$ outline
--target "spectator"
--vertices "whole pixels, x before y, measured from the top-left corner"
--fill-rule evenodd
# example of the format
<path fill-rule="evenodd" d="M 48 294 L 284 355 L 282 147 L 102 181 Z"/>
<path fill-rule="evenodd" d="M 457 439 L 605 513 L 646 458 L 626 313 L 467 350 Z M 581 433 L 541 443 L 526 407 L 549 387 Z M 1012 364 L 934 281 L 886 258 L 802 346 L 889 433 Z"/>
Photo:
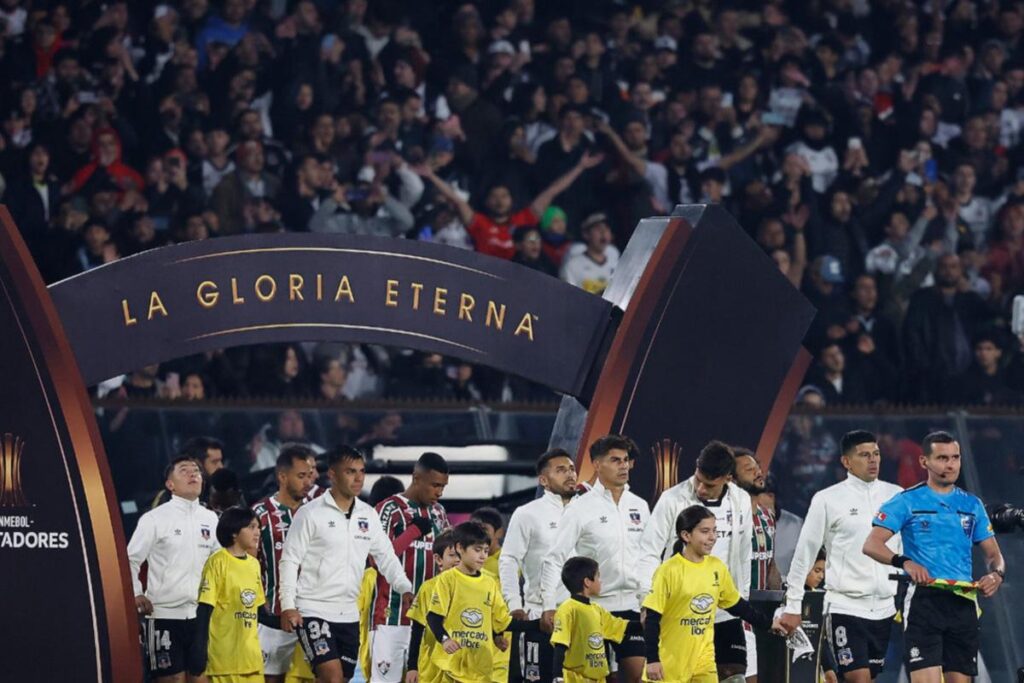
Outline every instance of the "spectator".
<path fill-rule="evenodd" d="M 264 156 L 262 144 L 256 141 L 246 141 L 236 148 L 237 169 L 218 182 L 211 198 L 211 205 L 218 218 L 219 229 L 222 234 L 237 234 L 254 230 L 256 225 L 256 205 L 260 199 L 275 200 L 280 192 L 280 180 L 265 170 Z"/>
<path fill-rule="evenodd" d="M 818 365 L 808 373 L 807 382 L 818 388 L 822 393 L 827 405 L 862 405 L 867 403 L 867 392 L 859 375 L 847 369 L 846 357 L 839 343 L 830 341 L 820 349 L 818 355 Z"/>
<path fill-rule="evenodd" d="M 563 263 L 560 274 L 561 279 L 594 294 L 601 294 L 605 290 L 617 264 L 617 258 L 612 258 L 608 252 L 613 237 L 605 214 L 598 213 L 588 217 L 581 227 L 586 249 L 581 253 L 570 255 Z"/>
<path fill-rule="evenodd" d="M 951 402 L 964 405 L 1008 405 L 1020 403 L 1020 396 L 1009 388 L 1007 374 L 1002 364 L 1003 350 L 995 335 L 989 334 L 981 334 L 975 338 L 973 349 L 974 360 L 968 369 L 953 380 L 949 398 Z"/>
<path fill-rule="evenodd" d="M 383 183 L 385 177 L 372 168 L 364 167 L 359 174 L 357 183 L 352 186 L 335 181 L 332 195 L 322 201 L 309 223 L 309 229 L 313 232 L 320 232 L 398 237 L 414 227 L 414 217 L 409 210 Z M 403 177 L 402 182 L 406 183 L 407 179 Z"/>
<path fill-rule="evenodd" d="M 515 249 L 512 237 L 513 232 L 520 227 L 536 225 L 555 197 L 571 186 L 584 172 L 600 163 L 604 158 L 600 155 L 585 154 L 569 172 L 559 178 L 533 200 L 529 206 L 513 213 L 512 199 L 507 187 L 498 185 L 489 189 L 486 202 L 487 214 L 476 211 L 458 194 L 452 186 L 439 178 L 436 173 L 427 166 L 419 166 L 416 171 L 427 178 L 447 200 L 457 208 L 461 219 L 473 240 L 476 250 L 488 255 L 509 259 L 515 255 Z"/>
<path fill-rule="evenodd" d="M 514 233 L 513 238 L 515 244 L 516 254 L 511 261 L 552 276 L 557 276 L 558 270 L 543 252 L 541 232 L 535 227 L 527 226 L 519 229 Z"/>
<path fill-rule="evenodd" d="M 970 340 L 983 331 L 991 321 L 991 312 L 981 297 L 968 289 L 959 257 L 948 253 L 939 260 L 935 275 L 935 285 L 918 291 L 911 298 L 903 328 L 906 390 L 909 399 L 922 402 L 940 402 L 946 398 L 945 390 L 953 376 L 966 371 L 971 361 Z"/>
<path fill-rule="evenodd" d="M 274 466 L 281 449 L 285 444 L 294 443 L 304 444 L 313 450 L 316 455 L 324 453 L 325 449 L 315 443 L 311 442 L 307 436 L 305 419 L 297 410 L 285 410 L 278 414 L 275 425 L 266 424 L 253 438 L 250 444 L 250 452 L 252 456 L 252 464 L 250 471 L 255 472 L 268 469 Z"/>
<path fill-rule="evenodd" d="M 317 359 L 316 368 L 316 375 L 318 381 L 316 397 L 333 403 L 345 399 L 342 391 L 347 378 L 347 372 L 340 359 L 336 357 L 322 356 Z"/>

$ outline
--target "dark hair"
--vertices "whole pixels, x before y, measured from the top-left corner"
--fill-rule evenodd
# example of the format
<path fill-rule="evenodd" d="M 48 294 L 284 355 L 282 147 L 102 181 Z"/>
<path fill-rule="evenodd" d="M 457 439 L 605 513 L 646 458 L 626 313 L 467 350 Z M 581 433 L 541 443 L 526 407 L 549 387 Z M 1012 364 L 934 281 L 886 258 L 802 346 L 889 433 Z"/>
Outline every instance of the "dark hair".
<path fill-rule="evenodd" d="M 221 492 L 230 491 L 240 491 L 238 475 L 233 470 L 226 468 L 222 468 L 209 477 L 211 491 L 217 491 Z"/>
<path fill-rule="evenodd" d="M 332 467 L 346 460 L 366 460 L 361 451 L 354 447 L 346 445 L 341 445 L 330 449 L 326 453 L 326 460 L 328 467 Z"/>
<path fill-rule="evenodd" d="M 563 566 L 561 573 L 561 578 L 562 582 L 571 594 L 577 595 L 582 593 L 585 579 L 595 579 L 600 566 L 594 559 L 588 557 L 576 556 L 567 560 Z"/>
<path fill-rule="evenodd" d="M 696 462 L 697 469 L 710 479 L 717 479 L 733 472 L 735 465 L 735 458 L 733 450 L 726 443 L 716 440 L 712 440 L 702 448 Z"/>
<path fill-rule="evenodd" d="M 383 475 L 375 482 L 371 488 L 368 502 L 374 507 L 385 499 L 402 492 L 405 487 L 399 479 L 390 475 Z"/>
<path fill-rule="evenodd" d="M 738 465 L 738 459 L 741 457 L 750 457 L 757 461 L 755 452 L 750 449 L 740 446 L 730 446 L 734 457 L 734 461 L 732 474 L 735 476 Z"/>
<path fill-rule="evenodd" d="M 559 448 L 553 448 L 544 452 L 538 459 L 536 465 L 536 470 L 538 475 L 542 474 L 553 459 L 561 457 L 569 458 L 572 461 L 572 457 L 566 450 Z"/>
<path fill-rule="evenodd" d="M 467 521 L 456 526 L 451 529 L 453 536 L 453 544 L 457 546 L 467 547 L 475 545 L 483 545 L 490 546 L 490 538 L 486 531 L 479 523 L 471 521 Z"/>
<path fill-rule="evenodd" d="M 698 524 L 706 519 L 715 517 L 714 513 L 707 508 L 701 505 L 693 505 L 680 512 L 676 519 L 675 527 L 677 538 L 673 547 L 673 553 L 677 554 L 681 552 L 684 544 L 681 538 L 679 537 L 682 532 L 692 532 Z"/>
<path fill-rule="evenodd" d="M 432 547 L 432 551 L 435 557 L 439 559 L 442 558 L 447 548 L 455 548 L 455 535 L 451 529 L 447 529 L 436 537 Z"/>
<path fill-rule="evenodd" d="M 223 451 L 224 447 L 223 442 L 215 438 L 206 436 L 197 436 L 186 441 L 182 448 L 181 455 L 189 457 L 202 463 L 208 458 L 208 450 L 215 449 Z"/>
<path fill-rule="evenodd" d="M 422 471 L 435 471 L 444 474 L 449 474 L 449 469 L 446 460 L 439 454 L 435 452 L 424 452 L 417 461 L 416 465 L 416 469 Z"/>
<path fill-rule="evenodd" d="M 840 453 L 844 455 L 848 454 L 857 446 L 867 443 L 877 443 L 877 436 L 869 431 L 863 430 L 853 430 L 843 435 L 840 442 Z"/>
<path fill-rule="evenodd" d="M 228 548 L 235 542 L 235 538 L 241 530 L 245 528 L 255 519 L 255 515 L 252 510 L 246 507 L 233 507 L 224 511 L 221 515 L 218 522 L 216 530 L 216 537 L 219 544 L 224 548 Z"/>
<path fill-rule="evenodd" d="M 164 481 L 168 481 L 176 466 L 181 463 L 188 462 L 199 465 L 197 464 L 196 459 L 188 455 L 179 455 L 169 462 L 164 471 Z"/>
<path fill-rule="evenodd" d="M 283 446 L 276 460 L 275 467 L 276 471 L 290 471 L 295 460 L 307 460 L 312 457 L 315 457 L 315 453 L 309 446 L 301 444 L 290 443 Z"/>
<path fill-rule="evenodd" d="M 926 435 L 922 441 L 922 448 L 926 456 L 931 456 L 933 445 L 937 443 L 942 444 L 947 444 L 956 443 L 956 439 L 952 435 L 945 431 L 935 431 Z"/>
<path fill-rule="evenodd" d="M 826 551 L 823 547 L 819 549 L 815 559 L 815 563 L 821 561 L 825 561 L 827 557 Z"/>
<path fill-rule="evenodd" d="M 470 521 L 491 526 L 496 532 L 504 527 L 504 520 L 502 514 L 495 507 L 482 507 L 475 510 L 470 517 Z"/>
<path fill-rule="evenodd" d="M 632 459 L 632 455 L 636 449 L 635 443 L 627 437 L 614 434 L 609 434 L 599 438 L 591 445 L 589 450 L 591 458 L 595 459 L 606 456 L 611 450 L 624 450 Z"/>

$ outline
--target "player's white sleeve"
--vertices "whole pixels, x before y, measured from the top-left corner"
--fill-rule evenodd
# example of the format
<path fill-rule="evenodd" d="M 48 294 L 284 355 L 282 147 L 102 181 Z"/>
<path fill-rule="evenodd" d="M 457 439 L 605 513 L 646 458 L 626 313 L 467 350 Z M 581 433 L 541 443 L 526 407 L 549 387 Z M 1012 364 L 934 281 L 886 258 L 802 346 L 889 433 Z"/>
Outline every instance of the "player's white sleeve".
<path fill-rule="evenodd" d="M 824 498 L 820 493 L 813 496 L 798 538 L 787 579 L 785 614 L 801 614 L 802 601 L 805 593 L 804 588 L 806 577 L 814 563 L 819 551 L 823 547 L 826 525 L 826 514 Z"/>
<path fill-rule="evenodd" d="M 370 552 L 379 570 L 394 590 L 401 594 L 412 593 L 413 587 L 394 551 L 392 543 L 385 532 L 378 516 L 373 516 L 370 522 L 371 534 Z"/>
<path fill-rule="evenodd" d="M 734 571 L 734 575 L 740 595 L 745 599 L 749 598 L 751 582 L 753 521 L 753 506 L 749 495 L 741 491 L 740 499 L 742 508 L 740 517 L 745 521 L 741 524 L 737 534 L 733 541 L 740 544 L 738 549 L 739 565 Z"/>
<path fill-rule="evenodd" d="M 642 536 L 640 546 L 640 554 L 637 565 L 637 570 L 639 593 L 641 600 L 650 592 L 654 574 L 662 562 L 662 555 L 666 546 L 671 538 L 675 535 L 675 520 L 672 514 L 672 503 L 667 495 L 662 494 L 655 506 Z"/>
<path fill-rule="evenodd" d="M 566 560 L 575 553 L 580 534 L 580 520 L 578 512 L 581 506 L 570 506 L 561 519 L 558 532 L 551 548 L 542 565 L 540 590 L 542 605 L 545 611 L 557 609 L 556 599 L 558 583 L 561 579 L 561 571 Z"/>
<path fill-rule="evenodd" d="M 132 583 L 135 596 L 143 595 L 144 591 L 139 577 L 141 566 L 148 558 L 156 538 L 156 527 L 151 514 L 144 514 L 140 518 L 127 547 Z"/>
<path fill-rule="evenodd" d="M 293 519 L 285 540 L 279 565 L 279 592 L 282 611 L 296 609 L 296 587 L 299 569 L 304 558 L 315 527 L 313 517 L 306 508 L 300 508 Z"/>
<path fill-rule="evenodd" d="M 522 508 L 517 508 L 511 516 L 498 560 L 498 571 L 503 595 L 510 611 L 523 609 L 523 601 L 520 590 L 519 574 L 529 546 L 531 526 Z"/>

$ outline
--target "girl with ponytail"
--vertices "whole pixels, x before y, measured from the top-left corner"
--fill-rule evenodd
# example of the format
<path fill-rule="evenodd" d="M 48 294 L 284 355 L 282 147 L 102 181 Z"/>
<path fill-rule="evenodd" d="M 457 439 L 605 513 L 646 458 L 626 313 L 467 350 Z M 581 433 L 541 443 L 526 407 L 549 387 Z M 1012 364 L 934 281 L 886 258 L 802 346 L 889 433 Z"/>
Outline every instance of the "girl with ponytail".
<path fill-rule="evenodd" d="M 717 537 L 715 514 L 703 506 L 695 505 L 683 510 L 677 517 L 675 527 L 678 538 L 675 544 L 673 556 L 664 562 L 655 573 L 651 592 L 642 603 L 646 611 L 645 634 L 647 653 L 646 680 L 688 683 L 718 683 L 714 646 L 714 619 L 716 609 L 721 608 L 761 629 L 782 633 L 781 626 L 741 597 L 724 562 L 711 554 Z"/>

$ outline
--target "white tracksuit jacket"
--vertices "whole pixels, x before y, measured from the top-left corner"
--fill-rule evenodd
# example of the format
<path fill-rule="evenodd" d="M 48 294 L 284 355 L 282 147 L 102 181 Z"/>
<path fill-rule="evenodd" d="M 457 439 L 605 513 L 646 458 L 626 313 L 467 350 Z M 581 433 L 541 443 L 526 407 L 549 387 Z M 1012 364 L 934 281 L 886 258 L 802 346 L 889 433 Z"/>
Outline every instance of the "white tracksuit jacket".
<path fill-rule="evenodd" d="M 356 498 L 349 516 L 339 508 L 332 494 L 328 492 L 299 508 L 294 517 L 286 539 L 280 562 L 280 593 L 282 610 L 297 609 L 304 616 L 310 616 L 337 623 L 358 622 L 359 615 L 357 603 L 367 557 L 372 556 L 381 574 L 400 593 L 412 592 L 412 585 L 396 555 L 374 508 Z"/>
<path fill-rule="evenodd" d="M 879 563 L 864 554 L 862 548 L 872 528 L 872 521 L 880 506 L 902 490 L 899 486 L 879 480 L 869 483 L 849 474 L 847 479 L 816 493 L 813 497 L 799 537 L 787 579 L 786 613 L 800 614 L 806 576 L 814 562 L 820 547 L 826 550 L 826 611 L 870 619 L 889 618 L 895 614 L 894 597 L 897 585 L 887 578 L 894 570 Z M 886 543 L 897 554 L 902 548 L 900 536 L 896 535 Z"/>
<path fill-rule="evenodd" d="M 167 619 L 192 619 L 196 616 L 198 594 L 204 565 L 209 556 L 221 548 L 216 540 L 217 514 L 201 505 L 198 500 L 192 501 L 173 495 L 169 501 L 142 515 L 127 547 L 135 596 L 144 594 L 153 605 L 152 618 Z M 141 565 L 148 561 L 147 585 L 144 593 L 139 575 Z"/>
<path fill-rule="evenodd" d="M 566 560 L 575 555 L 590 557 L 599 563 L 602 582 L 602 593 L 594 598 L 594 602 L 610 611 L 639 610 L 640 600 L 635 568 L 641 537 L 650 517 L 649 506 L 645 500 L 630 492 L 627 486 L 616 505 L 610 492 L 598 481 L 591 490 L 575 499 L 563 515 L 552 548 L 542 562 L 540 596 L 544 610 L 556 610 L 561 584 L 561 570 Z"/>
<path fill-rule="evenodd" d="M 510 610 L 525 609 L 531 619 L 539 617 L 544 605 L 540 596 L 541 572 L 544 559 L 552 547 L 559 529 L 560 521 L 568 507 L 559 495 L 546 490 L 543 496 L 517 508 L 510 518 L 498 562 L 500 580 L 504 597 Z M 559 583 L 560 591 L 556 591 L 555 601 L 559 604 L 569 597 L 568 591 Z M 522 597 L 519 590 L 519 575 L 521 571 L 524 581 Z"/>

